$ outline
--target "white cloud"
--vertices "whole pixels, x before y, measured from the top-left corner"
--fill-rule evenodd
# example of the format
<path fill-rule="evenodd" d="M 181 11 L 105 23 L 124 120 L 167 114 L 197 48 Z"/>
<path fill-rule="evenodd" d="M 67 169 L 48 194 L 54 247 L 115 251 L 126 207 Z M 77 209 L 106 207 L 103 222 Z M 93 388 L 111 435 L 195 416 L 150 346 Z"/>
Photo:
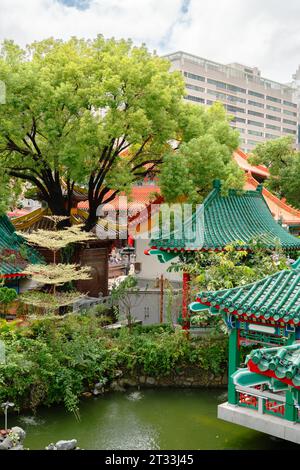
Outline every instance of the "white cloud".
<path fill-rule="evenodd" d="M 289 81 L 300 60 L 300 31 L 299 27 L 300 7 L 298 0 L 287 0 L 283 3 L 279 0 L 128 0 L 92 0 L 80 3 L 90 3 L 90 7 L 83 10 L 65 4 L 75 4 L 80 0 L 13 0 L 0 0 L 0 39 L 10 38 L 23 45 L 30 42 L 52 36 L 66 39 L 74 34 L 80 37 L 94 37 L 101 32 L 105 37 L 130 38 L 137 44 L 146 43 L 150 49 L 156 49 L 161 53 L 183 50 L 214 60 L 226 63 L 237 62 L 259 67 L 263 75 L 278 81 Z"/>

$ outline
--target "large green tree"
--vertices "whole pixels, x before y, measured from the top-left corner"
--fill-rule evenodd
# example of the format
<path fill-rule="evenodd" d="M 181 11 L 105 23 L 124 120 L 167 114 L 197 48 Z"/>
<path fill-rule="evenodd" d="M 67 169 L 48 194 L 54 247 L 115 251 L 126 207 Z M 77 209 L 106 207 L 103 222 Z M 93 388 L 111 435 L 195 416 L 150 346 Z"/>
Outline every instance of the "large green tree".
<path fill-rule="evenodd" d="M 242 189 L 244 182 L 244 173 L 239 168 L 232 157 L 233 152 L 239 145 L 239 133 L 230 127 L 231 117 L 227 115 L 222 103 L 216 103 L 208 108 L 193 105 L 189 105 L 188 112 L 184 109 L 179 117 L 182 132 L 175 150 L 168 151 L 164 157 L 159 180 L 162 192 L 166 201 L 172 203 L 180 201 L 195 202 L 201 202 L 212 188 L 212 181 L 220 178 L 224 190 L 231 188 Z"/>
<path fill-rule="evenodd" d="M 8 175 L 30 183 L 38 189 L 40 197 L 47 202 L 53 214 L 65 216 L 70 213 L 73 191 L 76 184 L 86 185 L 90 207 L 90 213 L 86 228 L 91 228 L 96 220 L 96 210 L 99 204 L 113 199 L 119 190 L 128 190 L 133 182 L 155 169 L 159 165 L 170 140 L 176 137 L 178 130 L 178 115 L 181 109 L 184 86 L 182 78 L 178 72 L 169 73 L 170 62 L 149 53 L 145 47 L 134 47 L 130 41 L 105 40 L 100 36 L 94 40 L 86 41 L 73 38 L 67 42 L 51 39 L 30 45 L 24 50 L 11 42 L 3 42 L 0 58 L 0 78 L 6 85 L 7 93 L 5 105 L 0 106 L 0 165 Z"/>
<path fill-rule="evenodd" d="M 289 203 L 299 208 L 300 208 L 300 187 L 299 183 L 300 165 L 300 152 L 295 149 L 293 138 L 288 136 L 273 140 L 257 145 L 252 154 L 250 160 L 254 164 L 263 164 L 269 169 L 270 175 L 265 184 L 270 190 L 275 192 L 280 197 L 285 197 Z"/>
<path fill-rule="evenodd" d="M 0 54 L 0 78 L 7 86 L 6 104 L 0 106 L 0 166 L 7 175 L 32 185 L 55 215 L 66 216 L 70 214 L 74 189 L 78 185 L 85 185 L 90 209 L 85 229 L 90 230 L 96 222 L 97 207 L 102 203 L 111 201 L 119 191 L 129 191 L 132 184 L 150 173 L 157 172 L 163 163 L 163 170 L 161 182 L 164 194 L 173 193 L 175 174 L 180 176 L 184 185 L 194 184 L 192 194 L 199 194 L 206 190 L 214 177 L 233 181 L 236 170 L 231 161 L 232 150 L 238 146 L 238 135 L 230 127 L 223 107 L 214 107 L 209 111 L 184 102 L 184 80 L 179 72 L 170 72 L 170 62 L 148 52 L 145 47 L 134 47 L 130 41 L 105 40 L 101 35 L 95 39 L 86 41 L 73 38 L 67 42 L 51 39 L 34 43 L 24 49 L 8 41 L 4 42 Z M 183 178 L 182 165 L 189 171 L 189 178 Z M 166 173 L 172 180 L 167 182 Z"/>

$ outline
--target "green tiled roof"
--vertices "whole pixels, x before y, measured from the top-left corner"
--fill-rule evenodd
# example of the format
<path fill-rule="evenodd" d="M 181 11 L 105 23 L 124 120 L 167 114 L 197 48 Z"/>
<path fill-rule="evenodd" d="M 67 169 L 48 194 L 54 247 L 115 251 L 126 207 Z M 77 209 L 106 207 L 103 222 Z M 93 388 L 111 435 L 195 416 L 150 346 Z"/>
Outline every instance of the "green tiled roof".
<path fill-rule="evenodd" d="M 24 239 L 16 234 L 15 229 L 8 217 L 3 215 L 4 216 L 0 216 L 0 277 L 20 277 L 27 263 L 40 263 L 42 260 L 41 256 L 35 250 L 30 247 Z"/>
<path fill-rule="evenodd" d="M 221 186 L 219 181 L 215 181 L 213 190 L 194 214 L 180 228 L 180 235 L 178 229 L 173 231 L 166 239 L 160 231 L 151 241 L 151 247 L 155 250 L 152 254 L 157 254 L 156 249 L 163 251 L 168 250 L 175 252 L 190 250 L 221 250 L 227 245 L 239 241 L 244 242 L 244 248 L 247 248 L 250 242 L 258 237 L 265 246 L 272 249 L 279 243 L 284 250 L 300 250 L 300 240 L 289 233 L 275 221 L 262 194 L 262 185 L 258 186 L 255 191 L 244 191 L 240 193 L 231 189 L 226 197 L 221 194 Z"/>
<path fill-rule="evenodd" d="M 249 369 L 257 373 L 271 377 L 276 377 L 278 380 L 289 381 L 293 386 L 300 387 L 300 344 L 295 343 L 294 345 L 275 348 L 254 349 L 246 358 L 246 363 Z"/>
<path fill-rule="evenodd" d="M 253 317 L 257 318 L 262 317 L 267 320 L 273 320 L 277 322 L 300 324 L 300 269 L 293 269 L 281 271 L 273 275 L 267 277 L 257 282 L 243 286 L 230 289 L 215 291 L 204 291 L 199 293 L 197 297 L 197 302 L 193 303 L 190 308 L 195 312 L 204 308 L 203 305 L 226 311 L 240 316 Z"/>

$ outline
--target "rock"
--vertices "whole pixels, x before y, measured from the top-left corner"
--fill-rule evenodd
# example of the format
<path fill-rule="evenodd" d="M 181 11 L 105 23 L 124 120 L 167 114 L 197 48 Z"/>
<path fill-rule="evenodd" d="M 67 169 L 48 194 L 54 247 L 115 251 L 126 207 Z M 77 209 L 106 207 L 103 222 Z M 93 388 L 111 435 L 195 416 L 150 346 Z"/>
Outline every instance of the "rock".
<path fill-rule="evenodd" d="M 129 379 L 124 379 L 123 383 L 131 387 L 135 387 L 139 384 L 138 383 L 136 379 L 128 378 Z"/>
<path fill-rule="evenodd" d="M 113 381 L 110 385 L 111 390 L 114 391 L 119 392 L 123 392 L 125 391 L 124 387 L 121 386 L 117 381 Z"/>
<path fill-rule="evenodd" d="M 114 375 L 116 376 L 114 377 L 119 377 L 123 376 L 123 371 L 121 370 L 116 370 Z"/>
<path fill-rule="evenodd" d="M 0 443 L 0 450 L 10 450 L 14 445 L 14 443 L 12 439 L 8 436 Z"/>
<path fill-rule="evenodd" d="M 75 439 L 71 439 L 73 440 L 61 440 L 59 441 L 55 444 L 56 450 L 74 450 L 77 446 L 77 440 Z"/>
<path fill-rule="evenodd" d="M 21 427 L 17 426 L 16 426 L 12 428 L 9 435 L 13 435 L 14 438 L 16 436 L 19 442 L 23 442 L 26 437 L 26 433 Z"/>
<path fill-rule="evenodd" d="M 53 444 L 55 443 L 51 443 L 44 449 L 47 450 L 57 450 L 55 445 Z"/>
<path fill-rule="evenodd" d="M 141 384 L 145 384 L 146 380 L 146 377 L 144 376 L 140 376 L 139 379 L 139 383 Z"/>
<path fill-rule="evenodd" d="M 146 384 L 151 385 L 155 385 L 156 381 L 156 379 L 152 377 L 147 377 L 146 380 Z"/>
<path fill-rule="evenodd" d="M 19 444 L 15 446 L 10 449 L 10 450 L 15 451 L 19 451 L 24 450 L 24 448 L 22 444 Z"/>
<path fill-rule="evenodd" d="M 93 395 L 92 394 L 91 392 L 83 392 L 82 395 L 83 396 L 87 398 L 89 398 Z"/>

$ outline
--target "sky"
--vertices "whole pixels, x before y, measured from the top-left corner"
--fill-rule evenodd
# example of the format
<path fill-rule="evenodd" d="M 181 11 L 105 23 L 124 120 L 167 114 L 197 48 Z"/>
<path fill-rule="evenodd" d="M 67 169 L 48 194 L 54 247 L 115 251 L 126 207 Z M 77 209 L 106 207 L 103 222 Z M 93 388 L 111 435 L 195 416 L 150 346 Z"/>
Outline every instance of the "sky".
<path fill-rule="evenodd" d="M 136 45 L 145 43 L 150 50 L 156 50 L 160 55 L 181 50 L 223 63 L 237 62 L 250 66 L 258 66 L 264 77 L 283 82 L 289 82 L 300 63 L 300 0 L 218 0 L 0 0 L 0 41 L 4 39 L 12 39 L 23 46 L 31 42 L 49 37 L 66 39 L 75 35 L 79 37 L 92 38 L 101 33 L 104 37 L 131 38 Z"/>

